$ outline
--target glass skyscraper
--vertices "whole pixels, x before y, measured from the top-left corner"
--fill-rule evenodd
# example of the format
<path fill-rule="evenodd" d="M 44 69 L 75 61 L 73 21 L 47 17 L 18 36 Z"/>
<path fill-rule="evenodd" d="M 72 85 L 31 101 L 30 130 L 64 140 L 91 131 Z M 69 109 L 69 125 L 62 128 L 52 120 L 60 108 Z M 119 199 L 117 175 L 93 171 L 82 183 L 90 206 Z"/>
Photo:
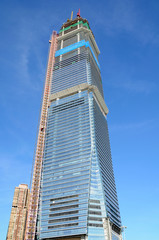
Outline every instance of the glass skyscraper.
<path fill-rule="evenodd" d="M 43 146 L 43 154 L 40 173 L 40 178 L 38 206 L 36 222 L 36 237 L 41 240 L 65 239 L 70 240 L 117 240 L 122 239 L 121 232 L 121 222 L 114 177 L 111 155 L 107 122 L 106 118 L 108 110 L 104 100 L 99 61 L 98 60 L 99 50 L 94 37 L 87 20 L 82 18 L 78 15 L 76 19 L 70 20 L 63 24 L 59 33 L 56 37 L 56 51 L 54 51 L 54 62 L 52 69 L 48 103 L 44 145 Z M 44 128 L 40 126 L 39 131 L 43 132 Z M 34 191 L 31 192 L 33 197 Z M 28 237 L 24 239 L 32 239 Z M 34 175 L 36 170 L 34 168 Z"/>

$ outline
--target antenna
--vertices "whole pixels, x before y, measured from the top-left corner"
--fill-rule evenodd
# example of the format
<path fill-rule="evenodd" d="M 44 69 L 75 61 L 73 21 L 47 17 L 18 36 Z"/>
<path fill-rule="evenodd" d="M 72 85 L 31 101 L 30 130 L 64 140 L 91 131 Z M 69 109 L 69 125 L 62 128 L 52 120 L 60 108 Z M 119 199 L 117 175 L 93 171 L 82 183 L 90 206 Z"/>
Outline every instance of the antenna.
<path fill-rule="evenodd" d="M 80 17 L 80 8 L 77 13 L 77 17 Z"/>

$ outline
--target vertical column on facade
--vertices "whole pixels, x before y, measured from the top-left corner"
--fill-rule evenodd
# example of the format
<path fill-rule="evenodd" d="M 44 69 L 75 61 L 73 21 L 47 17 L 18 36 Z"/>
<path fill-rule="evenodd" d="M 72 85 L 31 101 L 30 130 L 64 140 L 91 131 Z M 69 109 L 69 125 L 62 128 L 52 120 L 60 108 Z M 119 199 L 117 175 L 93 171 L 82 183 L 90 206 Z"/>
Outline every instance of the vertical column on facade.
<path fill-rule="evenodd" d="M 63 47 L 63 40 L 62 38 L 61 43 L 60 49 L 64 48 Z M 64 36 L 64 28 L 63 26 L 62 36 Z M 60 55 L 60 60 L 58 61 L 62 61 L 62 55 Z"/>
<path fill-rule="evenodd" d="M 105 240 L 111 240 L 112 238 L 112 234 L 111 233 L 112 231 L 110 223 L 109 218 L 103 218 L 103 223 L 105 238 Z"/>
<path fill-rule="evenodd" d="M 80 40 L 80 33 L 78 31 L 77 36 L 77 42 L 81 41 Z M 80 54 L 80 48 L 78 48 L 78 54 Z M 78 19 L 78 23 L 77 27 L 78 25 L 78 30 L 80 26 L 79 25 L 79 21 Z"/>
<path fill-rule="evenodd" d="M 50 43 L 51 44 L 50 49 L 48 61 L 44 91 L 43 100 L 42 102 L 41 113 L 39 130 L 36 149 L 34 168 L 30 198 L 28 209 L 28 214 L 27 219 L 25 236 L 25 240 L 34 240 L 36 232 L 37 217 L 38 211 L 39 202 L 40 186 L 41 174 L 43 155 L 43 151 L 45 138 L 46 124 L 47 117 L 49 104 L 49 98 L 51 85 L 52 75 L 55 58 L 55 53 L 57 46 L 57 33 L 54 31 L 51 38 Z"/>
<path fill-rule="evenodd" d="M 23 202 L 22 198 L 24 197 L 23 194 L 24 194 L 22 190 L 23 189 L 19 189 L 18 193 L 19 197 L 18 195 L 19 200 L 19 204 L 17 205 L 19 205 L 17 209 L 17 213 L 18 217 L 16 218 L 16 222 L 15 224 L 17 227 L 15 230 L 13 238 L 16 239 L 17 239 L 19 234 L 20 234 L 19 232 L 21 228 L 21 224 L 20 224 L 22 219 L 21 218 L 23 207 Z"/>

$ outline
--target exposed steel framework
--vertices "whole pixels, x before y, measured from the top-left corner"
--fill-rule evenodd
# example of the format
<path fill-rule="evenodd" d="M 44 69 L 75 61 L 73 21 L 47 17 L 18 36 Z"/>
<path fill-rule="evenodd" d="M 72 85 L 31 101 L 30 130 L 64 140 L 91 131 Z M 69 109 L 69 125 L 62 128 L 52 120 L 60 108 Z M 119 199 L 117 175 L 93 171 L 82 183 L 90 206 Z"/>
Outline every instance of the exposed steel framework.
<path fill-rule="evenodd" d="M 55 58 L 55 53 L 57 46 L 57 32 L 53 31 L 51 39 L 49 42 L 51 44 L 49 54 L 48 61 L 44 91 L 42 103 L 40 120 L 38 136 L 37 141 L 35 159 L 34 166 L 34 170 L 33 174 L 31 191 L 29 204 L 28 209 L 28 213 L 26 227 L 25 236 L 25 240 L 34 240 L 36 232 L 36 226 L 38 211 L 39 199 L 40 189 L 40 185 L 41 173 L 43 156 L 43 152 L 45 137 L 46 125 L 48 109 L 50 103 L 49 98 L 53 69 Z"/>

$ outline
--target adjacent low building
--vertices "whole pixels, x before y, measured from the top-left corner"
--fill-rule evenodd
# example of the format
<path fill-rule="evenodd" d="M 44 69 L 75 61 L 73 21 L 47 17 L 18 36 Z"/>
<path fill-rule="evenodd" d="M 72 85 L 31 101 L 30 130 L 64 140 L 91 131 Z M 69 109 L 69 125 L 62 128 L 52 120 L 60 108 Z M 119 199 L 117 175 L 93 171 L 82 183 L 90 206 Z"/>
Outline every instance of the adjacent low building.
<path fill-rule="evenodd" d="M 27 206 L 29 198 L 29 192 L 28 185 L 26 184 L 20 184 L 19 186 L 15 188 L 12 206 L 9 224 L 7 236 L 6 240 L 23 240 L 24 238 L 25 229 L 27 213 Z"/>

